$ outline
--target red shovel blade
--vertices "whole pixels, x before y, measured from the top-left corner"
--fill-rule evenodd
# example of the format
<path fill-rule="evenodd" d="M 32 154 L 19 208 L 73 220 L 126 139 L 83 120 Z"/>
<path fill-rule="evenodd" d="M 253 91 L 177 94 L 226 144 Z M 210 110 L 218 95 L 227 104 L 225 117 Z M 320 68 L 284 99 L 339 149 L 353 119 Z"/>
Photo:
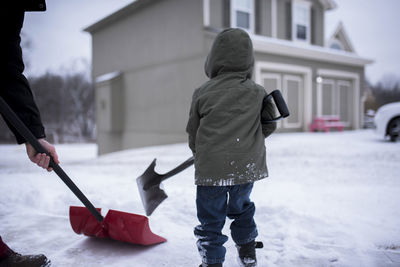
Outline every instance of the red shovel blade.
<path fill-rule="evenodd" d="M 161 243 L 166 241 L 166 239 L 151 232 L 148 221 L 148 218 L 145 216 L 113 210 L 109 210 L 102 223 L 98 222 L 88 209 L 83 207 L 70 206 L 70 222 L 73 229 L 77 234 L 85 234 L 83 235 L 104 238 L 109 238 L 120 241 L 143 245 L 151 245 Z M 100 213 L 102 209 L 98 209 Z"/>
<path fill-rule="evenodd" d="M 77 234 L 83 234 L 89 236 L 93 236 L 101 238 L 105 238 L 109 236 L 108 235 L 104 226 L 104 220 L 103 223 L 98 222 L 94 216 L 90 212 L 87 208 L 83 207 L 74 207 L 70 206 L 70 222 L 73 229 Z M 98 211 L 101 212 L 101 208 L 97 208 Z"/>

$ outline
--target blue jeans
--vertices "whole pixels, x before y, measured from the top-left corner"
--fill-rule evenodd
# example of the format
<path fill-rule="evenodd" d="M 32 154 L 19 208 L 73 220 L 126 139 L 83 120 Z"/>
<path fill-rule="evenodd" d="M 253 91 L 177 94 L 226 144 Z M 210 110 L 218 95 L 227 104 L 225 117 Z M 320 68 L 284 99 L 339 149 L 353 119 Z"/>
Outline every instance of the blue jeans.
<path fill-rule="evenodd" d="M 195 227 L 194 233 L 198 240 L 197 245 L 202 261 L 208 264 L 220 263 L 224 262 L 226 250 L 223 244 L 228 240 L 227 236 L 222 234 L 222 230 L 227 216 L 234 221 L 230 224 L 231 235 L 233 240 L 237 245 L 241 245 L 254 241 L 258 234 L 256 225 L 253 218 L 255 211 L 254 203 L 250 201 L 250 194 L 254 185 L 252 183 L 230 186 L 197 186 L 197 194 L 196 198 L 197 212 L 197 217 L 201 224 Z"/>

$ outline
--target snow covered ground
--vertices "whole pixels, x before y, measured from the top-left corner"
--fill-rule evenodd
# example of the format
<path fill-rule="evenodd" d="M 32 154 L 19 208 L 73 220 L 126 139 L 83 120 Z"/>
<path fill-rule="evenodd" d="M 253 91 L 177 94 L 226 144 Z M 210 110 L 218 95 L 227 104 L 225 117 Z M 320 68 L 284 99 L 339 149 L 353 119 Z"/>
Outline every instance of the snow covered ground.
<path fill-rule="evenodd" d="M 304 133 L 276 134 L 266 140 L 270 178 L 256 183 L 252 196 L 257 208 L 256 217 L 260 235 L 258 239 L 264 242 L 264 249 L 258 250 L 259 266 L 400 266 L 400 144 L 381 141 L 370 129 L 340 133 Z M 0 234 L 10 247 L 21 253 L 44 253 L 52 260 L 53 266 L 197 266 L 200 262 L 192 229 L 197 223 L 195 207 L 195 187 L 193 183 L 193 166 L 163 183 L 169 197 L 149 218 L 152 231 L 168 239 L 167 243 L 146 247 L 76 235 L 69 225 L 68 210 L 70 205 L 82 205 L 54 173 L 48 173 L 36 167 L 28 161 L 23 146 L 11 145 L 1 145 L 0 152 Z M 144 213 L 136 185 L 136 178 L 144 171 L 154 158 L 158 158 L 156 170 L 160 173 L 170 170 L 188 158 L 191 154 L 186 144 L 180 144 L 129 150 L 97 157 L 94 144 L 72 145 L 57 145 L 62 167 L 93 203 L 97 207 L 140 214 Z M 237 266 L 235 247 L 231 239 L 226 243 L 227 251 L 225 266 Z M 223 232 L 229 235 L 229 219 Z"/>

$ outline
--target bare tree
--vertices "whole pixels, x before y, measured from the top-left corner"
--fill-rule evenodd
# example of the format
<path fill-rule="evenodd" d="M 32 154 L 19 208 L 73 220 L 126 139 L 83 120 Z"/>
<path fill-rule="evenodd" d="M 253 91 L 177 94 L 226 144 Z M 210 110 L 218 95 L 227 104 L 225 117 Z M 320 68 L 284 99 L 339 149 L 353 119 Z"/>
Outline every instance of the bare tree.
<path fill-rule="evenodd" d="M 33 47 L 33 43 L 30 37 L 25 34 L 23 33 L 25 32 L 21 32 L 21 47 L 23 52 L 23 56 L 25 68 L 25 71 L 29 70 L 31 66 L 31 54 Z"/>
<path fill-rule="evenodd" d="M 94 89 L 91 83 L 86 77 L 85 73 L 78 73 L 62 76 L 58 74 L 47 73 L 43 76 L 30 78 L 31 86 L 36 98 L 37 103 L 42 115 L 42 120 L 46 127 L 46 133 L 52 142 L 73 142 L 92 141 L 95 137 L 95 130 Z"/>
<path fill-rule="evenodd" d="M 94 99 L 94 88 L 90 80 L 89 70 L 91 66 L 83 59 L 75 59 L 70 66 L 64 66 L 64 75 L 48 72 L 42 75 L 35 77 L 28 77 L 37 104 L 40 111 L 43 123 L 46 129 L 47 139 L 53 143 L 66 142 L 72 142 L 93 141 L 96 133 Z M 33 44 L 30 38 L 22 33 L 21 40 L 21 45 L 23 52 L 25 70 L 28 70 L 30 65 L 30 55 L 32 50 Z M 2 119 L 0 119 L 0 142 L 14 142 L 14 137 Z M 75 69 L 81 69 L 77 73 Z"/>
<path fill-rule="evenodd" d="M 31 39 L 23 33 L 21 33 L 21 47 L 23 51 L 23 54 L 25 69 L 29 69 L 30 65 L 30 54 L 32 50 L 33 45 Z M 9 131 L 8 127 L 2 117 L 1 115 L 0 118 L 0 143 L 10 143 L 15 142 L 15 140 L 14 136 L 10 130 Z"/>
<path fill-rule="evenodd" d="M 396 102 L 400 101 L 400 77 L 392 74 L 388 74 L 383 76 L 381 80 L 374 86 L 371 86 L 371 89 L 376 100 L 376 103 L 378 107 L 382 106 L 382 105 L 394 102 Z"/>

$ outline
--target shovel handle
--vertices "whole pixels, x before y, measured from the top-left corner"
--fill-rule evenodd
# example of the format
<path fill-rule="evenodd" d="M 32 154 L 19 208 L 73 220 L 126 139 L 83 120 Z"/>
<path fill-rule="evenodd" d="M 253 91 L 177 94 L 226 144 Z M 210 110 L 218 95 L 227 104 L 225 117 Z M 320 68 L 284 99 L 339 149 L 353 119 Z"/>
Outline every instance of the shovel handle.
<path fill-rule="evenodd" d="M 56 173 L 61 179 L 78 198 L 86 207 L 99 222 L 102 222 L 104 218 L 102 216 L 96 209 L 92 204 L 74 183 L 57 163 L 55 163 L 52 157 L 48 151 L 39 143 L 37 139 L 32 133 L 19 118 L 4 100 L 1 96 L 0 99 L 0 112 L 9 122 L 33 147 L 38 153 L 44 153 L 50 156 L 50 162 L 49 166 L 53 168 Z"/>
<path fill-rule="evenodd" d="M 278 121 L 289 116 L 290 114 L 288 107 L 280 91 L 281 90 L 274 90 L 274 91 L 267 95 L 263 100 L 263 108 L 267 105 L 271 98 L 273 99 L 280 114 L 280 116 L 276 118 L 274 118 L 270 120 L 262 120 L 262 123 L 269 123 Z"/>
<path fill-rule="evenodd" d="M 161 181 L 163 181 L 173 176 L 182 171 L 190 166 L 194 163 L 194 158 L 193 156 L 189 158 L 184 162 L 182 163 L 178 166 L 172 170 L 162 175 L 162 177 Z"/>

